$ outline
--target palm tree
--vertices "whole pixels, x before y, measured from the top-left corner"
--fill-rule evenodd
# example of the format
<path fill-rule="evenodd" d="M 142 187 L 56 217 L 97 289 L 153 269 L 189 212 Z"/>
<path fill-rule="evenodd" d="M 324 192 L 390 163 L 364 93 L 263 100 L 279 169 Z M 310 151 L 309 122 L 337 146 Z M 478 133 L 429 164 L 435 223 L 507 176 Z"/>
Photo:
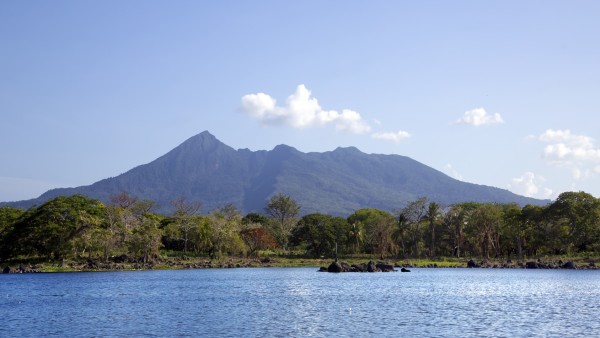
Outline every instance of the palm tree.
<path fill-rule="evenodd" d="M 427 211 L 425 215 L 425 219 L 429 221 L 429 225 L 431 237 L 430 248 L 430 256 L 432 259 L 435 255 L 435 230 L 436 224 L 440 217 L 441 213 L 440 206 L 434 202 L 430 202 L 428 206 Z"/>

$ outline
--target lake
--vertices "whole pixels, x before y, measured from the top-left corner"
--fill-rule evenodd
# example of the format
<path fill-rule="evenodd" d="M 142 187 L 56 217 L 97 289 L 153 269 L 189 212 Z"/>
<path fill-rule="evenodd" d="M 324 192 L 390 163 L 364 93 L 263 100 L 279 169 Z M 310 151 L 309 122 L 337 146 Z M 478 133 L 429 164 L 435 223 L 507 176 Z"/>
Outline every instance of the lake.
<path fill-rule="evenodd" d="M 0 275 L 1 316 L 0 337 L 71 337 L 138 336 L 179 337 L 212 336 L 237 337 L 330 337 L 334 336 L 371 337 L 391 336 L 430 337 L 600 336 L 600 270 L 412 269 L 411 273 L 318 273 L 315 268 L 243 268 L 233 269 L 27 274 Z"/>

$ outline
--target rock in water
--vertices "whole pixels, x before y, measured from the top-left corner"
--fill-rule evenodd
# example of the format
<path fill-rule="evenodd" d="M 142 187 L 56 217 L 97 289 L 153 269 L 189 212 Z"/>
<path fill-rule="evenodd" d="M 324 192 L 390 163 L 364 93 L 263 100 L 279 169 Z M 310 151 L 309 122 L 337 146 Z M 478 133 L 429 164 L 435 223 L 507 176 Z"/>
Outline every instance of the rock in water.
<path fill-rule="evenodd" d="M 540 268 L 539 264 L 537 262 L 529 261 L 527 262 L 526 263 L 526 269 L 536 269 Z"/>
<path fill-rule="evenodd" d="M 335 261 L 331 263 L 327 269 L 328 272 L 338 273 L 343 271 L 343 267 L 342 266 L 338 261 Z"/>
<path fill-rule="evenodd" d="M 377 272 L 378 270 L 376 265 L 373 261 L 369 261 L 367 265 L 367 271 L 370 272 Z"/>
<path fill-rule="evenodd" d="M 377 269 L 381 270 L 383 272 L 391 272 L 395 271 L 393 265 L 387 263 L 381 262 L 380 262 L 376 264 Z"/>

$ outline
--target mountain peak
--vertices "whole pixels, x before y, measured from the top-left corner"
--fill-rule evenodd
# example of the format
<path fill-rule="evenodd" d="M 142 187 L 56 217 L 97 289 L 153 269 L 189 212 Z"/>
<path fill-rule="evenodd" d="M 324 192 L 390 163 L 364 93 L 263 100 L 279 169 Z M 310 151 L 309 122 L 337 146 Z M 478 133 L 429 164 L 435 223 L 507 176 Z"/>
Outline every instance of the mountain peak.
<path fill-rule="evenodd" d="M 337 153 L 348 154 L 357 154 L 362 153 L 358 148 L 351 146 L 349 147 L 338 147 L 333 151 Z"/>
<path fill-rule="evenodd" d="M 52 190 L 37 199 L 12 203 L 17 206 L 25 208 L 42 203 L 55 196 L 81 194 L 106 201 L 113 194 L 125 191 L 141 199 L 150 199 L 163 206 L 161 211 L 170 212 L 170 201 L 180 196 L 203 202 L 204 210 L 212 210 L 230 203 L 247 212 L 262 210 L 269 196 L 277 192 L 283 192 L 295 198 L 302 207 L 303 213 L 321 212 L 336 215 L 346 215 L 360 208 L 376 208 L 389 211 L 402 206 L 402 201 L 409 201 L 424 196 L 441 204 L 448 205 L 465 201 L 530 204 L 543 204 L 547 202 L 516 195 L 501 189 L 461 182 L 414 160 L 398 155 L 380 155 L 366 154 L 354 147 L 340 147 L 331 152 L 323 153 L 304 153 L 292 147 L 282 144 L 269 151 L 237 151 L 220 141 L 206 130 L 186 140 L 166 154 L 148 164 L 142 165 L 116 177 L 99 181 L 89 186 Z"/>
<path fill-rule="evenodd" d="M 275 146 L 276 147 L 272 150 L 275 152 L 297 152 L 298 150 L 293 147 L 283 144 L 282 144 Z"/>
<path fill-rule="evenodd" d="M 182 147 L 183 148 L 191 148 L 198 149 L 204 151 L 212 150 L 219 147 L 226 145 L 220 141 L 213 135 L 209 131 L 204 131 L 194 136 L 193 136 L 182 143 L 178 148 Z"/>

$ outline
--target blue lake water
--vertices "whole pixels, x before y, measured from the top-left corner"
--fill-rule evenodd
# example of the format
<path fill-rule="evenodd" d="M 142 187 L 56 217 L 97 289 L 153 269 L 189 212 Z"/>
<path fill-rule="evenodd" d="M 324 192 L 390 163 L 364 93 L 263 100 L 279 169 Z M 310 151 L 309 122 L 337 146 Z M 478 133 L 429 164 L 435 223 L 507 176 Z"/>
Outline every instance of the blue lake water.
<path fill-rule="evenodd" d="M 318 273 L 315 268 L 249 268 L 196 270 L 0 275 L 0 337 L 73 337 L 136 336 L 183 337 L 192 336 L 265 337 L 349 336 L 358 337 L 404 336 L 409 337 L 461 337 L 600 336 L 600 271 L 468 269 L 414 269 L 409 273 Z"/>

